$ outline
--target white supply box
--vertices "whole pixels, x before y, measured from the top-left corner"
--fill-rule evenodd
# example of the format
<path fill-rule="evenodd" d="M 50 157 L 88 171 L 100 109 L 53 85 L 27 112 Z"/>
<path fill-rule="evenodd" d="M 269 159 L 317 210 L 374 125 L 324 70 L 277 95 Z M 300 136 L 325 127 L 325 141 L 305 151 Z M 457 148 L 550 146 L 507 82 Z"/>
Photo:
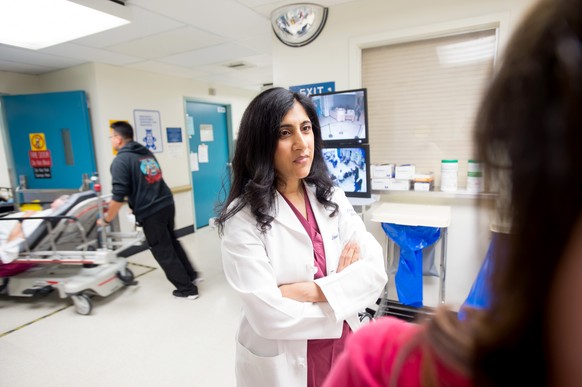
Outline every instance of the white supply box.
<path fill-rule="evenodd" d="M 414 182 L 414 191 L 431 191 L 432 189 L 432 182 Z"/>
<path fill-rule="evenodd" d="M 390 180 L 392 179 L 388 178 L 373 178 L 372 181 L 372 185 L 371 183 L 372 190 L 389 190 Z"/>
<path fill-rule="evenodd" d="M 371 166 L 371 176 L 373 179 L 380 178 L 393 178 L 394 176 L 394 164 L 377 164 Z"/>
<path fill-rule="evenodd" d="M 405 191 L 409 191 L 411 188 L 411 180 L 402 180 L 391 178 L 383 178 L 379 179 L 372 179 L 372 190 L 384 190 Z"/>
<path fill-rule="evenodd" d="M 410 180 L 414 179 L 415 173 L 415 165 L 413 164 L 403 164 L 395 167 L 395 176 L 394 174 L 395 179 L 402 180 Z"/>
<path fill-rule="evenodd" d="M 411 188 L 411 180 L 405 179 L 390 179 L 389 190 L 398 191 L 409 191 Z"/>

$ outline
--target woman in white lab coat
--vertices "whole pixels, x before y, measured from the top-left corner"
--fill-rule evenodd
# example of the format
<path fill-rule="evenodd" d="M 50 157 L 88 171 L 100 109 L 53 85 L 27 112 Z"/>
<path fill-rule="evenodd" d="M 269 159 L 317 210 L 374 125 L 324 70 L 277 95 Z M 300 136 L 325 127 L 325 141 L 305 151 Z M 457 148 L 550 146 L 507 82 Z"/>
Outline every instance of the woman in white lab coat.
<path fill-rule="evenodd" d="M 217 222 L 221 236 L 223 265 L 227 280 L 242 299 L 242 314 L 236 340 L 236 378 L 238 387 L 313 387 L 321 385 L 335 359 L 339 354 L 348 335 L 360 326 L 358 313 L 374 303 L 380 295 L 387 279 L 384 267 L 382 248 L 368 231 L 341 189 L 333 186 L 323 159 L 321 133 L 315 108 L 308 97 L 280 88 L 273 88 L 260 93 L 249 105 L 242 118 L 232 165 L 233 177 L 230 194 L 222 206 Z"/>

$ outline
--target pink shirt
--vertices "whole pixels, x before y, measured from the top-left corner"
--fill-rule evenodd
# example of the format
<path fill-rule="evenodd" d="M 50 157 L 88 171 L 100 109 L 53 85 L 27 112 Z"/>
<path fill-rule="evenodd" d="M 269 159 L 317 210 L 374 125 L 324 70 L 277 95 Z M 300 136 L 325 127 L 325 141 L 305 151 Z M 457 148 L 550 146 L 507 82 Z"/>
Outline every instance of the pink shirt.
<path fill-rule="evenodd" d="M 348 339 L 345 350 L 335 364 L 322 387 L 384 387 L 389 386 L 392 369 L 400 351 L 423 327 L 421 325 L 404 321 L 395 317 L 382 317 L 373 321 L 359 330 Z M 399 371 L 398 386 L 413 387 L 420 386 L 422 352 L 419 348 L 414 348 Z M 437 362 L 437 370 L 440 386 L 472 386 L 470 380 L 457 372 Z"/>

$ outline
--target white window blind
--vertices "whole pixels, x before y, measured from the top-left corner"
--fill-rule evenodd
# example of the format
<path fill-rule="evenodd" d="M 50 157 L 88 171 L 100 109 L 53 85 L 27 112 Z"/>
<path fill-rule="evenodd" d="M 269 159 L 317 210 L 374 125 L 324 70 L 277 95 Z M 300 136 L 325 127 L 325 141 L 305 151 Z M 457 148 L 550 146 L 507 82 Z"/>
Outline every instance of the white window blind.
<path fill-rule="evenodd" d="M 496 29 L 488 30 L 432 39 L 364 49 L 362 53 L 362 85 L 368 89 L 368 110 L 371 164 L 391 163 L 400 164 L 415 164 L 417 173 L 434 172 L 436 188 L 440 183 L 440 164 L 442 159 L 459 159 L 459 189 L 465 189 L 468 159 L 473 159 L 473 131 L 475 116 L 486 85 L 492 76 L 496 46 Z"/>

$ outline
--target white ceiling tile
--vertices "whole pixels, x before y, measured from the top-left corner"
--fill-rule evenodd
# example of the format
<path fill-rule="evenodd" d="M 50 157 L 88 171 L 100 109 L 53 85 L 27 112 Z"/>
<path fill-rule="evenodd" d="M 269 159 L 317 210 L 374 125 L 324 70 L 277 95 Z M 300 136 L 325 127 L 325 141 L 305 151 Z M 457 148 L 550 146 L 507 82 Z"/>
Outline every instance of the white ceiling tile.
<path fill-rule="evenodd" d="M 256 55 L 256 52 L 247 48 L 234 43 L 227 43 L 175 55 L 160 59 L 160 61 L 172 64 L 190 67 L 233 60 L 242 57 Z"/>
<path fill-rule="evenodd" d="M 84 62 L 95 62 L 116 65 L 122 65 L 131 64 L 142 60 L 133 56 L 125 55 L 106 50 L 78 45 L 71 43 L 66 43 L 49 47 L 43 50 L 44 51 L 51 54 L 74 59 L 84 60 Z"/>
<path fill-rule="evenodd" d="M 184 23 L 194 25 L 201 29 L 233 39 L 238 39 L 262 33 L 265 23 L 268 23 L 268 19 L 251 9 L 244 6 L 233 0 L 219 0 L 205 1 L 202 7 L 200 1 L 184 0 L 161 1 L 157 0 L 136 0 L 129 3 L 145 7 L 156 12 L 166 15 Z"/>
<path fill-rule="evenodd" d="M 241 61 L 245 63 L 252 64 L 258 67 L 268 67 L 272 66 L 272 59 L 271 55 L 267 55 L 263 54 L 262 55 L 258 55 L 243 57 L 240 58 Z"/>
<path fill-rule="evenodd" d="M 271 55 L 272 49 L 272 40 L 274 35 L 271 31 L 270 26 L 266 33 L 257 36 L 242 40 L 235 41 L 242 46 L 247 47 L 257 52 Z"/>
<path fill-rule="evenodd" d="M 169 65 L 169 64 L 152 61 L 145 61 L 125 66 L 130 68 L 157 73 L 183 77 L 190 78 L 207 76 L 210 73 L 197 69 L 190 69 L 178 66 Z"/>
<path fill-rule="evenodd" d="M 143 58 L 153 59 L 161 57 L 205 47 L 216 45 L 225 41 L 225 39 L 210 33 L 191 27 L 178 28 L 180 29 L 165 32 L 109 47 L 107 48 L 113 51 Z"/>
<path fill-rule="evenodd" d="M 167 31 L 176 29 L 185 25 L 185 24 L 178 21 L 150 11 L 136 7 L 131 7 L 132 13 L 132 20 L 129 24 L 110 30 L 75 40 L 74 43 L 85 45 L 93 47 L 102 48 L 118 44 L 153 35 Z"/>
<path fill-rule="evenodd" d="M 4 71 L 19 73 L 24 74 L 36 75 L 56 70 L 57 68 L 50 67 L 37 65 L 33 65 L 26 63 L 13 62 L 8 60 L 0 60 L 0 68 Z"/>
<path fill-rule="evenodd" d="M 59 55 L 53 55 L 44 50 L 32 50 L 14 47 L 0 44 L 0 60 L 11 62 L 23 63 L 27 63 L 34 66 L 38 66 L 47 68 L 51 71 L 55 69 L 61 69 L 83 63 L 86 61 L 73 58 L 63 57 Z M 0 70 L 8 71 L 10 70 L 4 70 L 4 68 L 0 68 Z"/>
<path fill-rule="evenodd" d="M 40 74 L 89 62 L 98 62 L 158 73 L 203 80 L 212 83 L 259 90 L 262 84 L 272 82 L 272 62 L 271 53 L 274 36 L 270 24 L 270 14 L 273 9 L 292 3 L 286 0 L 126 0 L 125 5 L 131 14 L 131 24 L 37 51 L 0 45 L 0 70 L 28 74 Z M 311 0 L 311 2 L 328 7 L 358 0 Z M 225 66 L 234 63 L 245 63 L 245 68 L 232 69 Z"/>

